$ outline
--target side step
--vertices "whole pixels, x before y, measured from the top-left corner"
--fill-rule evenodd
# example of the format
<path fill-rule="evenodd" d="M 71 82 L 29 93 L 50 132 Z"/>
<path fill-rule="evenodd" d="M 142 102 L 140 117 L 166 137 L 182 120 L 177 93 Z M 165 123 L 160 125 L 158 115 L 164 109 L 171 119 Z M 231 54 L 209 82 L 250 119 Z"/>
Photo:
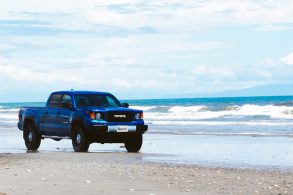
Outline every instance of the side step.
<path fill-rule="evenodd" d="M 43 134 L 42 139 L 49 138 L 50 138 L 56 141 L 59 141 L 63 139 L 72 139 L 70 137 L 66 137 L 65 135 L 65 137 L 59 136 L 52 136 L 44 135 Z"/>

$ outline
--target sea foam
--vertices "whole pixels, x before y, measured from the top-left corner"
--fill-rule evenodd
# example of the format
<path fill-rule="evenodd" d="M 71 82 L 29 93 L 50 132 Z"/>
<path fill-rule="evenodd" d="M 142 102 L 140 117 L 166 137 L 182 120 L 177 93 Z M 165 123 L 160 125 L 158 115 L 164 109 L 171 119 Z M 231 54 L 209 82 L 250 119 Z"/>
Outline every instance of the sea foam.
<path fill-rule="evenodd" d="M 149 109 L 145 109 L 145 118 L 148 120 L 188 120 L 186 121 L 193 120 L 214 119 L 227 118 L 225 119 L 232 118 L 247 117 L 248 115 L 250 120 L 257 119 L 259 120 L 262 116 L 265 119 L 271 118 L 272 119 L 293 119 L 293 107 L 289 106 L 262 105 L 264 106 L 258 105 L 247 104 L 240 106 L 237 105 L 227 106 L 216 110 L 212 107 L 209 107 L 204 105 L 196 106 L 177 106 L 169 107 L 167 112 L 156 111 L 156 110 L 153 106 L 150 113 Z"/>

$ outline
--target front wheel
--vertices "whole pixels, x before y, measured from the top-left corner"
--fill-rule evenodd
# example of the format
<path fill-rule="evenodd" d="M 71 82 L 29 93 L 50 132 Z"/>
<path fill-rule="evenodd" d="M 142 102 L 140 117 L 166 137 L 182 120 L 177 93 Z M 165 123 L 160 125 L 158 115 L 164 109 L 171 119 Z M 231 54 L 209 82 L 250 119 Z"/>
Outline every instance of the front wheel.
<path fill-rule="evenodd" d="M 79 126 L 78 126 L 74 128 L 72 136 L 72 142 L 73 148 L 75 152 L 87 152 L 90 144 L 85 134 L 83 129 Z"/>
<path fill-rule="evenodd" d="M 132 152 L 136 153 L 137 152 L 141 149 L 143 141 L 143 135 L 140 133 L 137 135 L 132 139 L 126 142 L 125 143 L 125 148 L 126 148 L 128 152 Z"/>
<path fill-rule="evenodd" d="M 37 150 L 39 148 L 41 141 L 41 136 L 36 132 L 33 124 L 30 123 L 26 125 L 23 132 L 23 138 L 25 142 L 25 144 L 28 150 Z"/>

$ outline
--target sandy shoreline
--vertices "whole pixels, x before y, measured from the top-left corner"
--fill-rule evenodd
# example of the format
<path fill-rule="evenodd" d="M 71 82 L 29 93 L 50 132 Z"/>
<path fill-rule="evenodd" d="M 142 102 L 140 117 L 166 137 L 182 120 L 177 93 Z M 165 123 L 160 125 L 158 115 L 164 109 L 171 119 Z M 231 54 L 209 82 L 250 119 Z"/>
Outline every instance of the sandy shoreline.
<path fill-rule="evenodd" d="M 43 140 L 38 153 L 27 153 L 22 139 L 21 132 L 14 129 L 7 129 L 0 128 L 0 195 L 7 194 L 112 194 L 137 194 L 141 195 L 180 194 L 259 194 L 284 194 L 293 195 L 293 172 L 292 159 L 293 143 L 291 138 L 260 137 L 202 136 L 146 134 L 143 147 L 140 154 L 128 154 L 120 144 L 93 144 L 90 148 L 89 153 L 74 153 L 69 139 L 58 142 L 51 140 Z"/>
<path fill-rule="evenodd" d="M 207 167 L 201 167 L 194 165 L 181 165 L 154 163 L 147 163 L 141 160 L 141 154 L 116 153 L 67 153 L 38 153 L 16 154 L 0 154 L 0 193 L 13 194 L 145 194 L 149 195 L 154 194 L 176 194 L 180 193 L 189 194 L 293 194 L 293 171 L 263 170 Z"/>
<path fill-rule="evenodd" d="M 140 152 L 144 161 L 149 162 L 171 163 L 184 164 L 207 165 L 234 167 L 248 168 L 252 167 L 263 168 L 261 167 L 270 168 L 293 169 L 293 145 L 292 138 L 286 137 L 262 137 L 240 136 L 224 136 L 184 135 L 154 134 L 148 133 L 144 135 L 144 143 Z M 22 132 L 14 128 L 6 129 L 0 127 L 0 153 L 26 153 L 26 148 L 22 136 Z M 40 153 L 47 152 L 73 152 L 71 140 L 64 140 L 57 142 L 50 139 L 43 140 L 39 149 Z M 89 149 L 90 152 L 101 153 L 101 152 L 122 153 L 126 152 L 125 148 L 121 148 L 122 144 L 92 144 Z"/>

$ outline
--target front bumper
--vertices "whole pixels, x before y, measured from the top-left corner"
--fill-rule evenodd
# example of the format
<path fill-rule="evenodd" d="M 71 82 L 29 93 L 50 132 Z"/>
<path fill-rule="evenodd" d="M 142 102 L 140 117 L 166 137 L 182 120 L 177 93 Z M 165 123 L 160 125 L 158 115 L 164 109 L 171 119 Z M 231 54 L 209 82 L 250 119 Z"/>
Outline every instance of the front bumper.
<path fill-rule="evenodd" d="M 148 129 L 148 125 L 92 125 L 90 133 L 91 132 L 93 134 L 98 135 L 110 133 L 119 133 L 117 134 L 124 133 L 145 133 Z M 119 126 L 120 127 L 124 127 L 126 126 L 128 128 L 127 132 L 120 132 L 117 130 Z"/>
<path fill-rule="evenodd" d="M 129 125 L 128 127 L 128 131 L 124 132 L 121 132 L 117 131 L 118 126 L 128 126 L 126 125 L 92 125 L 90 131 L 88 132 L 92 141 L 94 142 L 105 143 L 122 143 L 134 138 L 138 135 L 136 134 L 141 134 L 145 133 L 148 129 L 148 125 Z"/>

